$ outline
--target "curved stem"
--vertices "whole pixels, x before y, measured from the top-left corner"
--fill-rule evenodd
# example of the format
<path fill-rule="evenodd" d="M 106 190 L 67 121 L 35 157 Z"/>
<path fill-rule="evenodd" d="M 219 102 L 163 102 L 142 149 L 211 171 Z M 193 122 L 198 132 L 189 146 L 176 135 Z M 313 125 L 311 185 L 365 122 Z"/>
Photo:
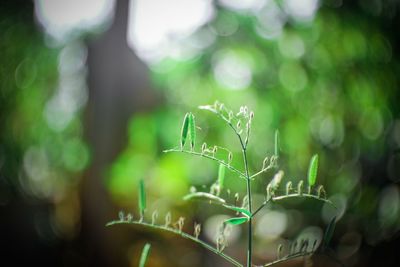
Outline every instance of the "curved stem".
<path fill-rule="evenodd" d="M 108 223 L 107 222 L 106 226 L 110 226 L 120 224 L 130 224 L 139 225 L 159 230 L 161 230 L 176 234 L 182 237 L 183 238 L 188 239 L 202 246 L 216 254 L 222 257 L 226 260 L 233 264 L 233 265 L 238 267 L 242 267 L 244 266 L 234 259 L 218 250 L 210 245 L 184 232 L 180 231 L 177 229 L 175 229 L 163 226 L 151 224 L 150 223 L 135 221 L 113 221 Z"/>
<path fill-rule="evenodd" d="M 262 265 L 256 267 L 268 267 L 273 266 L 282 262 L 288 261 L 294 259 L 311 255 L 315 254 L 315 252 L 299 252 L 285 257 L 274 261 L 267 264 Z"/>
<path fill-rule="evenodd" d="M 252 217 L 253 217 L 265 206 L 270 202 L 274 202 L 292 198 L 306 198 L 313 199 L 330 204 L 331 205 L 336 209 L 338 208 L 331 202 L 331 201 L 314 195 L 308 194 L 302 194 L 294 193 L 292 194 L 285 195 L 274 197 L 273 197 L 264 201 L 256 210 L 253 214 L 252 212 Z"/>
<path fill-rule="evenodd" d="M 312 251 L 308 252 L 301 252 L 295 253 L 274 261 L 260 266 L 255 266 L 258 267 L 268 267 L 273 266 L 280 263 L 298 258 L 315 255 L 321 255 L 325 256 L 329 258 L 339 265 L 343 267 L 345 266 L 345 265 L 333 256 L 329 255 L 330 254 L 323 253 L 316 251 Z"/>

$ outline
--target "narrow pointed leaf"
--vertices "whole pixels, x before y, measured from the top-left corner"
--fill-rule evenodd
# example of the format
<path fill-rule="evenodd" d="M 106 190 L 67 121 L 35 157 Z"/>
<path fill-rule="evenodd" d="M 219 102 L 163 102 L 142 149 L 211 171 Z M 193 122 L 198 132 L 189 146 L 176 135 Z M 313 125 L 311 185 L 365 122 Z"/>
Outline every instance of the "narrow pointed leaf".
<path fill-rule="evenodd" d="M 247 217 L 234 217 L 236 218 L 231 218 L 223 222 L 226 224 L 237 225 L 238 225 L 242 224 L 248 221 L 250 219 Z"/>
<path fill-rule="evenodd" d="M 189 113 L 189 131 L 191 142 L 191 147 L 194 148 L 196 140 L 195 119 L 193 114 L 191 113 Z"/>
<path fill-rule="evenodd" d="M 218 183 L 220 187 L 221 191 L 223 189 L 225 176 L 225 165 L 221 164 L 219 165 L 218 176 Z"/>
<path fill-rule="evenodd" d="M 280 145 L 279 134 L 279 130 L 276 130 L 275 133 L 275 144 L 274 155 L 277 157 L 279 157 L 279 149 Z"/>
<path fill-rule="evenodd" d="M 142 179 L 139 182 L 139 201 L 138 199 L 139 205 L 139 210 L 142 217 L 146 208 L 146 196 L 144 182 Z"/>
<path fill-rule="evenodd" d="M 249 218 L 252 217 L 251 212 L 246 209 L 238 207 L 226 205 L 223 206 L 234 211 L 242 213 L 244 215 Z"/>
<path fill-rule="evenodd" d="M 183 149 L 184 145 L 185 145 L 189 128 L 189 113 L 186 113 L 182 126 L 181 133 L 181 149 Z"/>
<path fill-rule="evenodd" d="M 323 247 L 326 248 L 327 248 L 329 244 L 331 239 L 332 239 L 336 224 L 336 217 L 337 216 L 333 217 L 325 231 L 323 239 Z"/>
<path fill-rule="evenodd" d="M 226 203 L 224 199 L 218 197 L 212 194 L 204 192 L 196 192 L 184 196 L 183 199 L 184 200 L 199 199 L 208 200 L 216 202 L 223 204 L 225 204 Z"/>
<path fill-rule="evenodd" d="M 308 182 L 309 186 L 313 186 L 316 182 L 318 167 L 318 155 L 316 154 L 311 158 L 308 173 Z"/>
<path fill-rule="evenodd" d="M 140 267 L 144 267 L 147 260 L 147 259 L 151 245 L 148 243 L 147 242 L 143 248 L 140 259 L 139 266 Z"/>

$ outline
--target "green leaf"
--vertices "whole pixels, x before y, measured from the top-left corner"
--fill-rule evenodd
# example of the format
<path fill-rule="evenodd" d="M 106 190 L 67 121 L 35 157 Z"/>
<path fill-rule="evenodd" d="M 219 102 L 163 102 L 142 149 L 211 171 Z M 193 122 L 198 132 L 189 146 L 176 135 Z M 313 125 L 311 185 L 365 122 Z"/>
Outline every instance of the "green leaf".
<path fill-rule="evenodd" d="M 250 219 L 247 217 L 234 217 L 236 218 L 231 218 L 227 220 L 224 221 L 225 224 L 238 225 L 242 224 L 248 221 Z"/>
<path fill-rule="evenodd" d="M 214 195 L 209 193 L 203 192 L 196 192 L 184 196 L 183 199 L 184 200 L 186 201 L 187 200 L 199 198 L 200 199 L 204 199 L 217 202 L 220 203 L 225 204 L 226 202 L 225 200 Z"/>
<path fill-rule="evenodd" d="M 331 239 L 332 239 L 336 224 L 336 217 L 337 216 L 333 217 L 328 226 L 324 234 L 323 241 L 323 248 L 327 248 L 329 244 Z"/>
<path fill-rule="evenodd" d="M 152 246 L 148 243 L 147 242 L 143 248 L 140 259 L 139 266 L 140 267 L 144 267 L 149 253 L 149 251 L 151 247 Z"/>
<path fill-rule="evenodd" d="M 142 178 L 139 182 L 139 201 L 138 199 L 139 204 L 139 208 L 141 216 L 143 217 L 145 209 L 146 209 L 146 195 L 144 183 L 143 179 Z"/>
<path fill-rule="evenodd" d="M 277 157 L 279 157 L 279 149 L 280 145 L 279 134 L 279 130 L 276 130 L 275 133 L 275 144 L 274 155 Z"/>
<path fill-rule="evenodd" d="M 249 218 L 252 217 L 251 212 L 246 209 L 238 207 L 226 205 L 222 205 L 225 207 L 234 211 L 240 212 L 241 213 L 247 217 Z"/>
<path fill-rule="evenodd" d="M 194 115 L 191 113 L 189 113 L 189 131 L 191 142 L 191 148 L 194 148 L 196 139 L 195 120 Z"/>
<path fill-rule="evenodd" d="M 223 189 L 225 174 L 225 165 L 221 164 L 219 165 L 218 176 L 218 183 L 221 190 Z"/>
<path fill-rule="evenodd" d="M 316 153 L 311 159 L 308 172 L 308 182 L 309 186 L 313 186 L 315 184 L 317 176 L 318 166 L 318 156 Z"/>
<path fill-rule="evenodd" d="M 186 142 L 189 126 L 189 113 L 186 113 L 182 126 L 181 133 L 181 148 L 182 150 Z"/>

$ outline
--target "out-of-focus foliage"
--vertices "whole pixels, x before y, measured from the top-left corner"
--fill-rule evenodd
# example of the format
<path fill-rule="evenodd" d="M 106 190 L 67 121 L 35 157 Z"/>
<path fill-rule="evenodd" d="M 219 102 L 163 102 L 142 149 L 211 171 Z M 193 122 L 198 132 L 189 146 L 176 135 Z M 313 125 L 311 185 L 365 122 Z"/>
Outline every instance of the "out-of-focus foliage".
<path fill-rule="evenodd" d="M 320 154 L 319 180 L 327 186 L 328 194 L 339 209 L 338 213 L 324 206 L 319 216 L 327 225 L 334 215 L 345 224 L 355 224 L 355 228 L 344 234 L 341 240 L 346 240 L 347 235 L 354 235 L 358 241 L 363 234 L 370 244 L 381 241 L 400 229 L 399 187 L 389 183 L 399 181 L 399 173 L 388 162 L 388 170 L 393 181 L 380 181 L 379 184 L 389 184 L 384 190 L 362 180 L 369 177 L 363 171 L 361 162 L 374 164 L 384 159 L 389 149 L 387 144 L 400 145 L 398 119 L 389 104 L 398 86 L 396 74 L 398 63 L 393 57 L 391 43 L 380 30 L 367 18 L 321 6 L 315 14 L 296 6 L 294 1 L 265 1 L 262 6 L 255 8 L 237 7 L 233 8 L 226 4 L 218 6 L 214 19 L 190 36 L 177 40 L 178 51 L 160 61 L 150 65 L 155 83 L 162 89 L 166 99 L 166 106 L 153 114 L 144 114 L 133 117 L 129 127 L 129 145 L 111 168 L 108 184 L 113 195 L 122 205 L 131 206 L 137 192 L 135 185 L 138 179 L 146 178 L 149 185 L 149 195 L 160 200 L 153 203 L 153 208 L 168 207 L 169 202 L 178 202 L 190 183 L 198 185 L 210 184 L 215 180 L 218 167 L 196 159 L 189 159 L 179 155 L 160 154 L 163 149 L 178 146 L 180 123 L 184 113 L 200 105 L 220 100 L 231 106 L 247 105 L 255 111 L 254 130 L 249 148 L 253 153 L 250 158 L 251 170 L 260 170 L 264 156 L 274 154 L 274 130 L 279 129 L 281 136 L 281 167 L 290 178 L 305 179 L 310 156 L 315 153 Z M 203 114 L 198 122 L 200 134 L 198 144 L 202 143 L 205 136 L 210 144 L 219 143 L 237 152 L 236 139 L 226 127 L 220 125 Z M 296 227 L 287 218 L 296 218 L 296 222 L 306 221 L 303 215 L 277 210 L 259 222 L 276 226 L 275 232 L 271 233 L 262 228 L 257 233 L 270 239 L 274 239 Z M 238 191 L 242 184 L 230 181 L 228 173 L 226 180 Z M 359 241 L 351 254 L 342 254 L 343 258 L 352 256 L 361 245 Z M 285 229 L 276 229 L 277 224 Z M 269 174 L 264 181 L 271 180 Z"/>
<path fill-rule="evenodd" d="M 74 228 L 79 220 L 79 207 L 77 187 L 79 182 L 79 173 L 88 165 L 89 155 L 88 149 L 82 138 L 82 124 L 80 118 L 81 107 L 86 101 L 86 92 L 84 72 L 85 49 L 80 45 L 73 44 L 62 49 L 52 49 L 45 46 L 41 35 L 33 24 L 32 10 L 23 8 L 16 12 L 12 12 L 16 5 L 11 4 L 1 9 L 0 20 L 0 49 L 1 53 L 0 74 L 0 166 L 1 170 L 0 183 L 0 196 L 2 204 L 12 200 L 15 195 L 23 195 L 38 199 L 46 199 L 55 204 L 55 210 L 50 214 L 56 230 L 62 235 L 68 235 L 74 232 Z"/>

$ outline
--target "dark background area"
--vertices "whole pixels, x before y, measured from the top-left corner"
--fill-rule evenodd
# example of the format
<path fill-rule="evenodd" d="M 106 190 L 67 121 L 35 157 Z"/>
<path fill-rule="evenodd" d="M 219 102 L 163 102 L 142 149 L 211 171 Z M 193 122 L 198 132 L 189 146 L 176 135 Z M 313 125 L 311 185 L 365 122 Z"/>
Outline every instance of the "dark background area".
<path fill-rule="evenodd" d="M 59 48 L 48 48 L 45 44 L 43 34 L 34 18 L 34 3 L 30 1 L 1 1 L 0 6 L 0 64 L 1 72 L 0 139 L 0 266 L 128 266 L 125 249 L 133 240 L 156 239 L 153 233 L 141 233 L 125 227 L 116 228 L 111 230 L 104 227 L 105 223 L 114 217 L 118 209 L 103 184 L 102 176 L 105 168 L 113 163 L 129 142 L 126 133 L 127 124 L 132 115 L 153 110 L 161 104 L 167 102 L 164 95 L 151 80 L 150 70 L 134 53 L 125 40 L 128 16 L 128 0 L 117 1 L 114 19 L 110 26 L 101 33 L 86 35 L 82 39 L 87 48 L 87 71 L 88 101 L 81 114 L 83 123 L 82 138 L 90 148 L 92 158 L 88 167 L 78 172 L 79 180 L 69 188 L 75 198 L 65 198 L 65 202 L 78 203 L 80 218 L 75 235 L 66 236 L 51 233 L 51 220 L 42 219 L 54 211 L 54 205 L 61 205 L 56 198 L 48 197 L 41 199 L 24 193 L 14 178 L 22 175 L 19 167 L 23 162 L 24 142 L 30 140 L 14 138 L 12 133 L 1 130 L 11 126 L 10 114 L 15 114 L 15 103 L 19 100 L 18 92 L 21 88 L 5 89 L 11 87 L 6 81 L 26 54 L 31 55 L 42 49 L 46 51 L 50 66 L 37 71 L 39 75 L 45 73 L 47 77 L 41 77 L 41 84 L 55 84 L 57 72 L 55 51 Z M 332 11 L 338 14 L 348 14 L 354 17 L 361 17 L 373 24 L 390 40 L 393 60 L 400 59 L 400 25 L 399 4 L 394 1 L 370 1 L 384 6 L 380 15 L 373 15 L 371 10 L 359 3 L 364 1 L 344 1 L 340 7 Z M 400 246 L 400 232 L 393 232 L 391 237 L 371 245 L 363 239 L 353 266 L 400 266 L 400 257 L 397 251 Z M 368 183 L 379 190 L 389 184 L 387 162 L 400 151 L 385 139 L 385 153 L 377 160 L 364 155 L 359 158 L 363 175 L 361 183 Z M 390 96 L 388 105 L 393 117 L 399 118 L 400 113 L 399 104 L 400 96 L 398 87 Z M 13 42 L 5 42 L 17 29 L 22 29 L 14 40 L 16 51 L 12 51 L 7 47 Z M 160 246 L 190 246 L 182 241 L 163 241 Z M 202 266 L 212 266 L 206 258 L 208 254 L 201 251 Z M 394 71 L 398 83 L 400 73 L 397 65 Z M 168 266 L 159 263 L 156 259 L 153 266 Z M 346 229 L 350 225 L 340 225 L 339 230 Z M 339 240 L 335 239 L 333 244 L 337 244 Z M 52 93 L 48 92 L 44 96 L 48 96 Z"/>

